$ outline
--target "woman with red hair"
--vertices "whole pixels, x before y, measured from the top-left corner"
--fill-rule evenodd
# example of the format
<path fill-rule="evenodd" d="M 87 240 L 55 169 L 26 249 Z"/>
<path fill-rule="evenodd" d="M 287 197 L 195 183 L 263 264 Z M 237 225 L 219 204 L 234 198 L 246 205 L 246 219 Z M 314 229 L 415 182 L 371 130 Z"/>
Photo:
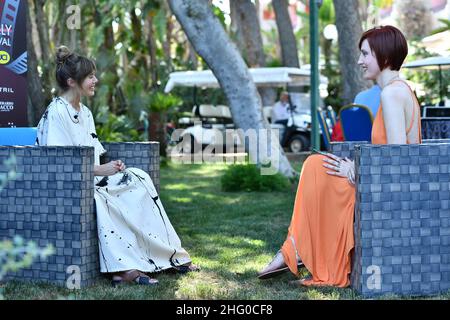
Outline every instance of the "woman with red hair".
<path fill-rule="evenodd" d="M 342 159 L 332 154 L 320 155 L 316 154 L 310 156 L 303 164 L 291 221 L 286 240 L 271 262 L 259 273 L 259 278 L 264 279 L 288 270 L 297 275 L 299 266 L 305 266 L 311 274 L 311 278 L 299 280 L 300 285 L 320 285 L 345 287 L 350 284 L 349 277 L 351 270 L 351 253 L 354 246 L 353 224 L 354 218 L 355 192 L 354 183 L 355 179 L 354 162 L 346 158 Z M 401 31 L 392 26 L 383 26 L 368 30 L 362 36 L 359 42 L 360 55 L 358 63 L 363 70 L 365 79 L 375 81 L 382 89 L 380 106 L 374 121 L 372 131 L 372 144 L 416 144 L 421 142 L 420 119 L 420 110 L 418 102 L 409 86 L 399 77 L 399 71 L 407 55 L 408 49 L 406 40 Z"/>

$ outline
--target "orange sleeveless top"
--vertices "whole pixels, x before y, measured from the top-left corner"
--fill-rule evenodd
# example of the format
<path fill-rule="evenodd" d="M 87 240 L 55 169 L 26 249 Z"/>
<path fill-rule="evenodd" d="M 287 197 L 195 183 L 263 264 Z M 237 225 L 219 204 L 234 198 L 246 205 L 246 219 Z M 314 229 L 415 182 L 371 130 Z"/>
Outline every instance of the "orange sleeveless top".
<path fill-rule="evenodd" d="M 372 130 L 371 135 L 372 133 L 372 144 L 387 144 L 387 140 L 386 133 L 382 111 L 382 104 L 380 100 L 380 106 L 373 123 Z M 408 84 L 401 80 L 395 80 L 390 83 L 399 81 L 403 82 L 409 89 L 413 98 L 414 105 L 412 117 L 409 127 L 406 132 L 407 138 L 407 144 L 410 144 L 409 140 L 408 135 L 414 124 L 415 116 L 417 112 L 418 117 L 419 139 L 419 143 L 422 143 L 421 131 L 420 107 L 415 95 L 411 89 Z"/>

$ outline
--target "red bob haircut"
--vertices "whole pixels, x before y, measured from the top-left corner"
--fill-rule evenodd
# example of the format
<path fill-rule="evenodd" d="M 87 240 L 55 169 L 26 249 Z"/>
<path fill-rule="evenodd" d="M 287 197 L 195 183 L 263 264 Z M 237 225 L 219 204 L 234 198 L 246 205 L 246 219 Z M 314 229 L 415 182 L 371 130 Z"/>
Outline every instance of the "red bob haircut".
<path fill-rule="evenodd" d="M 399 70 L 401 67 L 408 53 L 408 46 L 405 37 L 400 30 L 392 26 L 381 26 L 370 29 L 363 33 L 359 42 L 359 48 L 360 50 L 364 40 L 367 40 L 372 51 L 375 54 L 380 70 L 390 67 L 391 70 Z"/>

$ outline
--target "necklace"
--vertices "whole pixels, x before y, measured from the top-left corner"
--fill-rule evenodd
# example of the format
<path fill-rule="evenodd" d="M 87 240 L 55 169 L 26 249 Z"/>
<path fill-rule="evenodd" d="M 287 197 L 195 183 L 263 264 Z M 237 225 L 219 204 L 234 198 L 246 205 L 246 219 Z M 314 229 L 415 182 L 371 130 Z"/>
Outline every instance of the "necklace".
<path fill-rule="evenodd" d="M 75 110 L 76 114 L 72 116 L 70 112 L 68 107 L 68 103 L 63 100 L 66 100 L 60 97 L 57 97 L 56 99 L 62 102 L 64 105 L 71 121 L 76 124 L 80 123 L 79 116 L 80 111 L 76 111 Z"/>

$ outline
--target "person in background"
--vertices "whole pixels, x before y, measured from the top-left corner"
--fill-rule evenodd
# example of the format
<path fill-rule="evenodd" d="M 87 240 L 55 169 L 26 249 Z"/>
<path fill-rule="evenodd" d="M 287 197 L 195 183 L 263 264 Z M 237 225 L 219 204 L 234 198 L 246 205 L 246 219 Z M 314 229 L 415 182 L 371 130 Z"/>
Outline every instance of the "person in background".
<path fill-rule="evenodd" d="M 289 96 L 288 92 L 284 91 L 283 91 L 280 96 L 280 100 L 276 103 L 272 109 L 272 113 L 271 118 L 272 123 L 281 124 L 285 125 L 286 126 L 290 115 L 289 114 L 290 110 L 289 109 L 290 106 L 289 101 Z"/>
<path fill-rule="evenodd" d="M 286 133 L 286 129 L 290 115 L 290 111 L 289 94 L 286 90 L 280 93 L 280 100 L 273 106 L 272 111 L 271 118 L 271 122 L 275 124 L 280 124 L 284 126 L 280 131 L 280 141 L 283 145 L 285 138 Z"/>
<path fill-rule="evenodd" d="M 334 142 L 344 141 L 346 139 L 344 139 L 342 127 L 340 119 L 338 119 L 332 129 L 331 141 Z"/>
<path fill-rule="evenodd" d="M 372 87 L 357 94 L 354 100 L 354 103 L 357 104 L 364 105 L 370 108 L 371 109 L 373 118 L 375 118 L 379 108 L 381 96 L 381 90 L 380 85 L 376 84 L 372 86 Z"/>

